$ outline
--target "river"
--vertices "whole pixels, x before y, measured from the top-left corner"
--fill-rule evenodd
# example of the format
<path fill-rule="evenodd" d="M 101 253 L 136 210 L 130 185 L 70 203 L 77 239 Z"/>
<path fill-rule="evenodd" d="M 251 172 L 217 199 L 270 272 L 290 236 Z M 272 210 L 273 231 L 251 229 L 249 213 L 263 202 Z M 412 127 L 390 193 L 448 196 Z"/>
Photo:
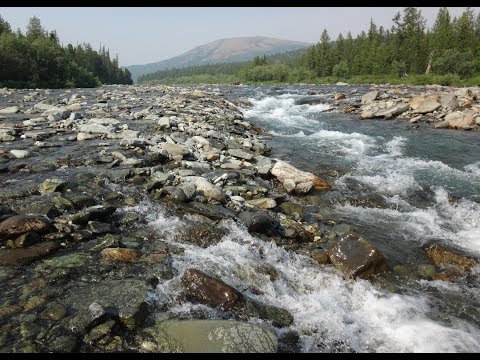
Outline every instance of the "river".
<path fill-rule="evenodd" d="M 287 309 L 295 317 L 291 327 L 276 330 L 279 337 L 292 330 L 300 335 L 300 352 L 478 352 L 480 348 L 480 273 L 478 269 L 454 282 L 432 280 L 418 274 L 421 267 L 429 263 L 424 248 L 433 241 L 455 246 L 477 256 L 480 252 L 480 134 L 466 131 L 415 128 L 406 121 L 364 120 L 335 110 L 331 97 L 338 91 L 346 92 L 348 102 L 357 100 L 369 89 L 365 87 L 287 85 L 283 86 L 254 86 L 218 87 L 230 100 L 249 99 L 253 106 L 243 108 L 245 119 L 268 132 L 273 157 L 287 162 L 301 169 L 326 176 L 333 187 L 322 194 L 327 204 L 309 207 L 309 213 L 326 212 L 339 223 L 347 223 L 378 247 L 392 267 L 399 265 L 411 270 L 414 275 L 404 277 L 393 274 L 387 281 L 345 280 L 330 266 L 318 264 L 301 252 L 294 252 L 256 238 L 233 222 L 225 225 L 228 232 L 219 243 L 204 249 L 193 245 L 179 244 L 185 251 L 173 256 L 173 265 L 180 274 L 187 268 L 193 267 L 214 275 L 256 300 Z M 188 317 L 191 312 L 202 312 L 213 318 L 224 315 L 204 305 L 185 304 L 175 305 L 174 295 L 180 290 L 179 279 L 176 277 L 159 285 L 153 297 L 157 302 L 168 304 L 169 316 Z M 146 203 L 135 210 L 147 214 L 151 225 L 166 239 L 182 226 L 182 220 L 168 215 L 164 208 Z M 363 206 L 351 199 L 377 199 L 383 206 Z M 267 265 L 274 268 L 278 276 L 274 279 L 257 269 Z M 301 104 L 304 99 L 318 99 L 316 104 Z"/>

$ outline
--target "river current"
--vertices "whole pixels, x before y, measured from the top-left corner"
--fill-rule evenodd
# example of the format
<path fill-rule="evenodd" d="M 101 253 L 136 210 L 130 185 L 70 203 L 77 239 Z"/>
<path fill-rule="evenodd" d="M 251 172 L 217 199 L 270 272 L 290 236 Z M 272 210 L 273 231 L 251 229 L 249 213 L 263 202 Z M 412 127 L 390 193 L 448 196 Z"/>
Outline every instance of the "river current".
<path fill-rule="evenodd" d="M 232 101 L 239 98 L 248 99 L 253 106 L 243 108 L 244 119 L 265 130 L 272 148 L 272 157 L 327 178 L 333 188 L 323 194 L 331 217 L 348 224 L 379 248 L 391 266 L 402 265 L 414 270 L 428 262 L 423 247 L 433 241 L 458 247 L 479 257 L 480 251 L 480 134 L 471 132 L 428 128 L 415 128 L 407 121 L 361 120 L 356 116 L 342 113 L 333 107 L 332 96 L 339 91 L 347 93 L 347 101 L 354 101 L 369 90 L 365 87 L 288 85 L 284 86 L 243 86 L 218 88 Z M 176 244 L 184 249 L 182 254 L 173 255 L 173 264 L 180 274 L 187 268 L 197 268 L 221 279 L 253 299 L 287 309 L 295 317 L 291 327 L 276 330 L 279 337 L 291 330 L 299 332 L 301 352 L 480 352 L 480 272 L 478 267 L 470 274 L 452 283 L 415 276 L 403 278 L 393 276 L 389 286 L 360 279 L 353 281 L 344 280 L 333 267 L 320 265 L 304 254 L 285 250 L 274 243 L 260 240 L 233 222 L 226 222 L 227 233 L 219 243 L 204 249 L 190 244 Z M 175 305 L 173 296 L 181 287 L 179 276 L 160 284 L 153 298 L 159 303 L 168 304 L 170 315 L 189 317 L 189 313 L 200 311 L 214 318 L 220 316 L 215 310 L 203 305 L 187 303 Z M 159 205 L 145 204 L 134 209 L 147 215 L 151 225 L 166 239 L 184 225 L 181 219 L 167 215 L 166 210 Z M 383 207 L 368 207 L 344 199 L 370 198 L 381 200 Z M 256 270 L 265 265 L 273 267 L 279 275 L 275 280 Z M 306 104 L 304 99 L 317 99 L 316 104 Z"/>

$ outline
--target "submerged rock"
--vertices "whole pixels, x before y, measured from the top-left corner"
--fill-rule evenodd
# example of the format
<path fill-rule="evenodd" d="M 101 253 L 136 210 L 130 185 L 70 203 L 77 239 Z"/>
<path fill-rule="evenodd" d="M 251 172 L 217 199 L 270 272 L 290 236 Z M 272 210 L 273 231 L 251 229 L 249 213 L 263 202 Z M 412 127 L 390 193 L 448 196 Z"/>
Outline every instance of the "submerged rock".
<path fill-rule="evenodd" d="M 61 247 L 57 242 L 52 241 L 48 241 L 35 244 L 25 248 L 15 249 L 0 250 L 0 265 L 12 265 L 27 264 L 52 254 Z"/>
<path fill-rule="evenodd" d="M 466 272 L 470 271 L 477 263 L 478 265 L 478 260 L 465 254 L 461 254 L 459 250 L 456 250 L 439 244 L 435 244 L 430 246 L 427 250 L 427 254 L 432 260 L 436 265 L 443 266 L 451 266 L 461 271 Z"/>
<path fill-rule="evenodd" d="M 153 351 L 170 352 L 199 353 L 275 353 L 278 349 L 278 341 L 276 335 L 270 330 L 264 326 L 239 321 L 229 320 L 170 320 L 158 324 L 151 332 L 154 332 L 157 347 Z"/>
<path fill-rule="evenodd" d="M 50 222 L 46 218 L 41 216 L 21 215 L 15 215 L 6 219 L 0 223 L 0 239 L 13 238 L 26 233 L 30 232 L 43 233 L 47 232 L 50 228 Z"/>

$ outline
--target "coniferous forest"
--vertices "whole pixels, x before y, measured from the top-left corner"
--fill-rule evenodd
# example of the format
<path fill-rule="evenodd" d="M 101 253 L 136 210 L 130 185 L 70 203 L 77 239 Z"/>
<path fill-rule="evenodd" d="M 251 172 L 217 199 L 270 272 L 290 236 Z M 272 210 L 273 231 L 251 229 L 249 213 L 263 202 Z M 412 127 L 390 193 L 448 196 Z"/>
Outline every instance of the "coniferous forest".
<path fill-rule="evenodd" d="M 44 29 L 38 17 L 32 17 L 27 25 L 25 34 L 19 30 L 13 31 L 9 23 L 0 16 L 0 87 L 21 88 L 54 88 L 77 87 L 94 87 L 103 84 L 133 84 L 129 70 L 119 67 L 118 57 L 111 59 L 109 52 L 103 47 L 96 51 L 87 42 L 76 46 L 69 44 L 63 47 L 55 30 L 49 31 Z"/>
<path fill-rule="evenodd" d="M 443 85 L 464 84 L 480 85 L 480 15 L 468 7 L 459 17 L 452 17 L 447 8 L 440 8 L 432 28 L 426 28 L 426 20 L 416 7 L 407 7 L 393 17 L 393 26 L 388 29 L 376 25 L 371 19 L 368 29 L 353 37 L 349 31 L 346 35 L 341 34 L 333 41 L 326 29 L 321 32 L 319 42 L 307 49 L 294 52 L 294 56 L 279 56 L 257 57 L 253 61 L 238 68 L 234 66 L 217 65 L 224 72 L 213 71 L 214 66 L 205 67 L 205 73 L 199 74 L 201 68 L 197 67 L 193 73 L 191 68 L 186 68 L 147 74 L 140 78 L 139 82 L 155 81 L 160 82 L 199 82 L 197 81 L 228 82 L 236 79 L 243 82 L 288 83 L 308 82 L 313 83 L 329 83 L 338 81 L 365 82 L 415 83 L 419 84 L 438 83 Z"/>

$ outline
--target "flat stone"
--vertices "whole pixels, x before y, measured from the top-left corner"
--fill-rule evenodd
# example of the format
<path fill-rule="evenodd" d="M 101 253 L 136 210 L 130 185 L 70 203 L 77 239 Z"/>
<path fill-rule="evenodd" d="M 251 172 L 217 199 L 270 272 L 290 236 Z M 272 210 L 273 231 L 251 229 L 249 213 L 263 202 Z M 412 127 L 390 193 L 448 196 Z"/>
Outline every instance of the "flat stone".
<path fill-rule="evenodd" d="M 17 158 L 21 158 L 20 159 L 29 157 L 30 156 L 30 152 L 26 150 L 23 150 L 13 149 L 9 151 L 11 152 L 10 153 Z"/>
<path fill-rule="evenodd" d="M 277 204 L 275 200 L 270 198 L 258 198 L 260 199 L 255 199 L 247 200 L 246 202 L 249 204 L 261 209 L 271 209 L 275 207 L 276 207 Z"/>
<path fill-rule="evenodd" d="M 253 154 L 239 149 L 231 149 L 227 152 L 232 156 L 238 158 L 247 160 L 251 160 L 253 158 Z"/>
<path fill-rule="evenodd" d="M 200 353 L 276 353 L 278 350 L 278 341 L 276 335 L 265 326 L 232 320 L 172 320 L 159 323 L 155 328 L 157 348 L 156 351 L 167 352 Z"/>
<path fill-rule="evenodd" d="M 372 91 L 363 95 L 361 99 L 361 103 L 367 105 L 371 103 L 377 99 L 379 94 L 379 91 Z"/>

